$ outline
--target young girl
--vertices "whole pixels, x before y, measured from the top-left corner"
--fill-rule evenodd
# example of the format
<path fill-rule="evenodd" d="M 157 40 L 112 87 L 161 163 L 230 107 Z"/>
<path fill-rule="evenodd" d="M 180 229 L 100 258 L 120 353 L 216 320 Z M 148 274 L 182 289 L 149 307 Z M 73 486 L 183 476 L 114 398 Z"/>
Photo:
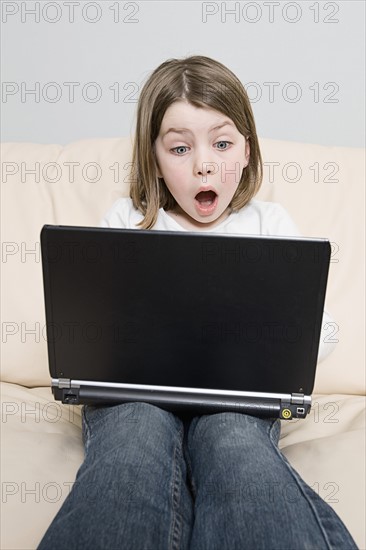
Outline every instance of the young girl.
<path fill-rule="evenodd" d="M 356 545 L 340 518 L 301 478 L 278 449 L 280 421 L 230 412 L 199 416 L 177 415 L 146 403 L 133 402 L 107 407 L 83 406 L 83 435 L 85 446 L 85 459 L 78 472 L 74 487 L 40 543 L 39 550 L 90 549 L 112 550 L 235 549 L 355 549 Z M 215 60 L 200 55 L 183 59 L 172 59 L 163 63 L 153 72 L 141 91 L 138 105 L 130 198 L 122 198 L 115 203 L 102 222 L 103 227 L 294 236 L 300 234 L 288 214 L 279 204 L 263 202 L 253 199 L 262 182 L 262 162 L 252 110 L 244 87 L 231 71 Z M 322 338 L 318 360 L 329 354 Z"/>

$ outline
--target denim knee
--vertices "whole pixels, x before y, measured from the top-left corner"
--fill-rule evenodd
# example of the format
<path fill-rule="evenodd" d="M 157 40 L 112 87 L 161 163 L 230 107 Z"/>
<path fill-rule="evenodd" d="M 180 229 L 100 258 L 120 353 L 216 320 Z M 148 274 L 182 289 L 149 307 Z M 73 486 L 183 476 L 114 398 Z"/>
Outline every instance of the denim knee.
<path fill-rule="evenodd" d="M 174 433 L 177 430 L 182 430 L 182 424 L 180 420 L 171 413 L 154 405 L 143 402 L 129 402 L 121 404 L 109 406 L 100 406 L 84 405 L 82 412 L 82 418 L 83 438 L 86 450 L 92 438 L 98 438 L 98 434 L 100 434 L 105 444 L 109 437 L 111 443 L 116 444 L 119 436 L 124 437 L 128 434 L 132 436 L 143 438 L 145 433 L 148 434 L 154 433 L 154 430 L 166 430 L 170 433 Z"/>
<path fill-rule="evenodd" d="M 235 412 L 225 412 L 197 417 L 192 421 L 188 435 L 188 443 L 192 445 L 194 440 L 199 441 L 205 441 L 205 445 L 212 445 L 216 448 L 229 445 L 236 439 L 240 439 L 242 442 L 247 441 L 248 445 L 252 441 L 257 442 L 264 438 L 266 440 L 270 439 L 277 446 L 280 435 L 281 424 L 279 419 L 269 418 L 262 418 Z"/>

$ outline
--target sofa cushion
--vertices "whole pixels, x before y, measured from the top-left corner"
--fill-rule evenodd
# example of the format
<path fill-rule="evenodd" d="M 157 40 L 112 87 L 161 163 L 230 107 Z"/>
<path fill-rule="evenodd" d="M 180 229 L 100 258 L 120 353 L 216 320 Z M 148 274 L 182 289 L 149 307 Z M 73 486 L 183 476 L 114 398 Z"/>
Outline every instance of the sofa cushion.
<path fill-rule="evenodd" d="M 84 452 L 81 434 L 81 407 L 67 407 L 54 401 L 50 389 L 45 387 L 29 389 L 13 384 L 1 383 L 1 468 L 2 490 L 1 512 L 2 522 L 0 547 L 8 550 L 36 548 L 48 526 L 70 491 L 78 469 L 83 459 Z"/>
<path fill-rule="evenodd" d="M 63 146 L 22 143 L 2 143 L 2 264 L 3 280 L 1 300 L 3 354 L 1 380 L 31 386 L 49 385 L 41 262 L 39 242 L 41 229 L 44 224 L 57 224 L 95 226 L 117 198 L 128 194 L 132 142 L 130 138 L 83 140 Z M 323 393 L 343 392 L 352 394 L 364 392 L 364 372 L 363 345 L 364 329 L 361 305 L 364 297 L 362 256 L 364 245 L 362 236 L 364 179 L 363 153 L 362 149 L 340 148 L 262 139 L 261 144 L 264 163 L 264 182 L 257 198 L 281 203 L 288 210 L 304 235 L 327 237 L 334 243 L 326 306 L 336 322 L 329 329 L 329 338 L 339 340 L 336 351 L 317 367 L 316 391 Z"/>

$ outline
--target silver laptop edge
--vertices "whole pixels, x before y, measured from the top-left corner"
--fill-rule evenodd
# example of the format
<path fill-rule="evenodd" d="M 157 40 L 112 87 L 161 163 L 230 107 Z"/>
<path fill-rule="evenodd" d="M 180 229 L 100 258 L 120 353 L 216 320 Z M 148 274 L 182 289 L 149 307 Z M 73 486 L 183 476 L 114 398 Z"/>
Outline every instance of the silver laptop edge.
<path fill-rule="evenodd" d="M 144 401 L 144 398 L 139 399 L 134 390 L 139 393 L 148 392 L 152 395 L 157 395 L 160 403 L 171 403 L 170 395 L 174 394 L 174 400 L 177 400 L 177 395 L 181 395 L 183 401 L 198 399 L 202 396 L 212 396 L 212 404 L 216 406 L 220 405 L 218 398 L 230 400 L 221 403 L 222 407 L 227 407 L 228 403 L 231 403 L 234 409 L 245 409 L 247 399 L 249 409 L 258 406 L 253 401 L 266 399 L 268 410 L 274 409 L 274 403 L 278 402 L 277 408 L 280 412 L 279 417 L 288 420 L 295 417 L 305 417 L 308 413 L 311 407 L 312 400 L 311 396 L 306 395 L 299 393 L 285 394 L 261 392 L 257 392 L 222 390 L 206 388 L 192 388 L 168 386 L 117 383 L 83 380 L 72 380 L 64 378 L 52 378 L 52 387 L 57 389 L 64 393 L 63 402 L 78 404 L 78 393 L 83 389 L 99 389 L 127 391 L 132 392 L 129 401 L 141 400 Z M 266 409 L 265 400 L 261 408 Z M 237 402 L 232 401 L 236 398 Z"/>

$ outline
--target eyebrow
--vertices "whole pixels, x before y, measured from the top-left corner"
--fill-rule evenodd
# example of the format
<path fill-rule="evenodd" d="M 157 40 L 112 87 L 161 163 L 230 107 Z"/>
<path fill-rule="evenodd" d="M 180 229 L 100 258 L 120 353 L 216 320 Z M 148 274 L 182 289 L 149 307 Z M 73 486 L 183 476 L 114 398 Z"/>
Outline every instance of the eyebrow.
<path fill-rule="evenodd" d="M 192 133 L 189 129 L 183 128 L 170 128 L 163 134 L 163 138 L 169 133 L 174 133 L 181 134 Z M 225 126 L 229 125 L 233 127 L 234 127 L 234 124 L 230 121 L 224 121 L 223 123 L 214 127 L 209 130 L 209 134 L 216 130 L 223 128 Z"/>

